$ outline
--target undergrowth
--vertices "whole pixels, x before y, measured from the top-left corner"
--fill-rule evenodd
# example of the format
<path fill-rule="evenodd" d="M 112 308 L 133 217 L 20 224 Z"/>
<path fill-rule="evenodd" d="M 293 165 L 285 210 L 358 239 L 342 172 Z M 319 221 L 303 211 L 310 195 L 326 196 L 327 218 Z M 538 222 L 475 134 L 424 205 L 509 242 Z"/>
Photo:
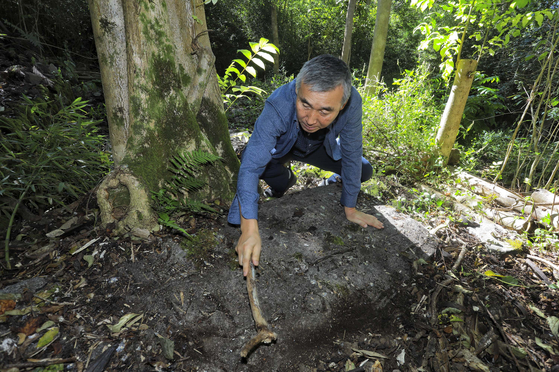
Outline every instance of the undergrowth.
<path fill-rule="evenodd" d="M 430 79 L 427 71 L 420 69 L 414 71 L 407 71 L 401 79 L 395 81 L 396 89 L 390 90 L 383 83 L 379 87 L 381 92 L 380 97 L 364 97 L 363 112 L 363 134 L 364 156 L 389 173 L 396 172 L 401 175 L 404 181 L 414 182 L 423 179 L 432 169 L 436 162 L 436 154 L 435 137 L 442 110 L 439 104 L 434 98 L 437 81 Z"/>
<path fill-rule="evenodd" d="M 56 206 L 63 206 L 89 191 L 108 173 L 111 163 L 109 155 L 104 149 L 106 138 L 98 133 L 98 124 L 102 121 L 92 119 L 87 112 L 88 102 L 78 98 L 70 103 L 64 103 L 64 96 L 60 94 L 44 94 L 43 97 L 32 100 L 24 96 L 15 117 L 0 117 L 0 230 L 6 231 L 5 248 L 7 254 L 10 234 L 18 213 L 27 218 L 37 219 L 47 210 Z M 6 253 L 6 260 L 9 267 L 9 257 Z"/>

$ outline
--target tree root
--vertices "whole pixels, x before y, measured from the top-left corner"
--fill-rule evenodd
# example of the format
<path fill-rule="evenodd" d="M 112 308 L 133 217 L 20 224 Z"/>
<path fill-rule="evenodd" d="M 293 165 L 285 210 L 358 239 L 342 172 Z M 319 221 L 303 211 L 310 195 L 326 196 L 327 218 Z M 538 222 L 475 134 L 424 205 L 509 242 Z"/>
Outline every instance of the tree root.
<path fill-rule="evenodd" d="M 255 272 L 254 267 L 251 262 L 251 268 L 248 273 L 247 278 L 247 289 L 251 308 L 257 331 L 258 331 L 257 335 L 247 342 L 241 351 L 241 357 L 246 358 L 252 350 L 262 343 L 269 344 L 277 339 L 277 334 L 270 330 L 269 326 L 262 313 L 257 295 Z"/>
<path fill-rule="evenodd" d="M 148 191 L 134 175 L 128 171 L 118 169 L 113 171 L 106 177 L 97 190 L 97 197 L 101 218 L 103 224 L 116 223 L 116 233 L 122 233 L 131 231 L 136 228 L 143 229 L 151 232 L 158 228 L 157 218 L 151 208 Z M 113 198 L 110 193 L 123 186 L 127 188 L 129 195 L 129 204 L 126 209 L 124 216 L 118 216 L 115 212 L 116 208 L 113 204 Z"/>

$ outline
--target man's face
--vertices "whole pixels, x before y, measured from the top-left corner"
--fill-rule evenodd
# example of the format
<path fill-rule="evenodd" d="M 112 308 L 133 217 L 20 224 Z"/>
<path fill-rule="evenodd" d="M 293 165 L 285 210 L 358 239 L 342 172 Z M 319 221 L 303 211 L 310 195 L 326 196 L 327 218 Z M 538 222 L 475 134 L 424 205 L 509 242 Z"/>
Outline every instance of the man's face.
<path fill-rule="evenodd" d="M 327 127 L 333 122 L 345 105 L 345 102 L 342 106 L 343 88 L 341 84 L 334 89 L 327 92 L 317 92 L 311 91 L 305 83 L 301 83 L 297 96 L 296 105 L 297 118 L 302 129 L 308 133 L 313 133 L 319 130 Z"/>

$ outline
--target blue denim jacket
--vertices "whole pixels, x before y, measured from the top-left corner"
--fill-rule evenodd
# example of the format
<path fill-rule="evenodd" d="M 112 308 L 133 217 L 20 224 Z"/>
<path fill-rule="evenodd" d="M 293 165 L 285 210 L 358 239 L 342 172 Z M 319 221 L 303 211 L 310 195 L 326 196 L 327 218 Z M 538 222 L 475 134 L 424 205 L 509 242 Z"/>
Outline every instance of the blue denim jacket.
<path fill-rule="evenodd" d="M 228 222 L 232 224 L 241 224 L 239 204 L 245 219 L 258 219 L 258 188 L 259 178 L 272 158 L 278 159 L 286 155 L 292 148 L 296 142 L 299 130 L 296 114 L 296 85 L 293 81 L 275 90 L 266 101 L 264 109 L 255 123 L 254 130 L 244 151 L 237 182 L 237 192 L 230 208 L 228 218 Z M 349 101 L 331 125 L 324 141 L 327 154 L 335 160 L 342 160 L 342 187 L 341 204 L 347 207 L 355 207 L 358 194 L 361 187 L 362 153 L 362 98 L 353 86 Z"/>

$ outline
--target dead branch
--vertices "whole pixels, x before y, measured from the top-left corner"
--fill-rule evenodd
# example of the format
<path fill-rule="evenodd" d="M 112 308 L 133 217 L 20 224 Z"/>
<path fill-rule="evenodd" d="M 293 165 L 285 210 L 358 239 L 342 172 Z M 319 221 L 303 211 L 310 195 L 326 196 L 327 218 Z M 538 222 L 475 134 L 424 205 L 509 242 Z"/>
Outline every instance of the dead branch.
<path fill-rule="evenodd" d="M 547 265 L 553 269 L 554 271 L 558 271 L 559 273 L 559 266 L 556 265 L 547 260 L 544 259 L 537 256 L 531 255 L 527 255 L 526 257 L 530 259 L 538 261 L 543 263 Z"/>
<path fill-rule="evenodd" d="M 248 273 L 246 281 L 247 281 L 247 289 L 251 308 L 257 331 L 258 331 L 257 335 L 247 342 L 241 351 L 241 357 L 246 358 L 251 351 L 261 343 L 269 344 L 277 339 L 277 334 L 271 331 L 267 322 L 263 317 L 259 302 L 257 295 L 255 272 L 254 267 L 251 262 L 251 268 Z"/>
<path fill-rule="evenodd" d="M 538 276 L 546 285 L 551 285 L 552 283 L 542 270 L 533 263 L 530 259 L 526 259 L 525 262 Z"/>

